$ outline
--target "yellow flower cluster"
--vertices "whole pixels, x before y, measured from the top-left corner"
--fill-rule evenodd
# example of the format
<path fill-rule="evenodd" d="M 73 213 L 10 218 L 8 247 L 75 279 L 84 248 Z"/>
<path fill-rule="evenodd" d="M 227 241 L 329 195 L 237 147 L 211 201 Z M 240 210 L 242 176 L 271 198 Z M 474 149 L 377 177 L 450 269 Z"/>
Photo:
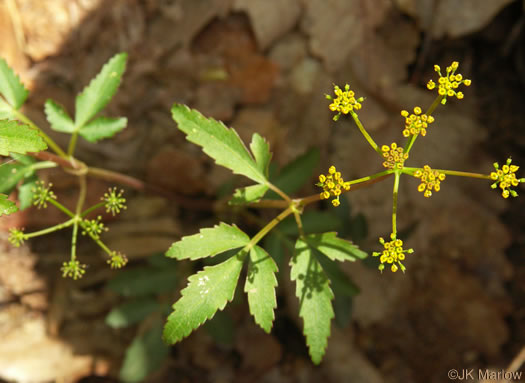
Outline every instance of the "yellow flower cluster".
<path fill-rule="evenodd" d="M 455 96 L 459 99 L 462 99 L 464 96 L 461 91 L 456 91 L 459 85 L 463 84 L 467 87 L 471 85 L 471 79 L 463 79 L 463 76 L 460 74 L 455 74 L 455 73 L 459 66 L 459 62 L 455 61 L 450 65 L 446 69 L 446 75 L 442 75 L 440 67 L 438 65 L 434 65 L 434 70 L 438 73 L 439 77 L 438 84 L 439 82 L 438 91 L 439 96 L 440 94 L 444 98 L 440 101 L 443 105 L 446 103 L 447 97 L 451 97 Z M 427 83 L 427 87 L 430 91 L 436 88 L 436 83 L 431 80 Z"/>
<path fill-rule="evenodd" d="M 496 171 L 490 174 L 491 179 L 495 181 L 491 186 L 494 189 L 498 187 L 502 190 L 502 197 L 507 198 L 510 196 L 517 197 L 518 193 L 510 188 L 518 186 L 520 182 L 525 182 L 525 178 L 517 179 L 515 174 L 519 168 L 519 166 L 511 165 L 512 159 L 508 158 L 506 163 L 500 170 L 498 162 L 494 163 L 494 167 Z"/>
<path fill-rule="evenodd" d="M 426 130 L 430 124 L 434 122 L 434 117 L 430 115 L 422 114 L 422 111 L 420 107 L 414 107 L 414 114 L 409 114 L 409 112 L 405 110 L 401 110 L 401 114 L 405 119 L 405 128 L 403 132 L 404 137 L 408 137 L 411 135 L 416 135 L 420 134 L 425 137 L 426 133 Z"/>
<path fill-rule="evenodd" d="M 422 170 L 418 170 L 414 173 L 414 177 L 421 179 L 421 183 L 418 187 L 418 192 L 424 192 L 424 196 L 428 198 L 432 195 L 432 190 L 435 190 L 437 193 L 440 189 L 440 182 L 445 180 L 446 177 L 444 173 L 440 173 L 440 172 L 436 170 L 432 170 L 429 165 L 425 165 Z"/>
<path fill-rule="evenodd" d="M 354 110 L 359 110 L 362 106 L 361 102 L 365 99 L 361 97 L 356 100 L 354 91 L 350 90 L 350 86 L 346 83 L 344 92 L 338 85 L 334 85 L 334 92 L 336 96 L 334 99 L 331 95 L 326 95 L 327 99 L 332 101 L 332 104 L 329 105 L 329 109 L 334 112 L 338 112 L 338 114 L 333 117 L 334 122 L 338 120 L 341 114 L 348 114 Z"/>
<path fill-rule="evenodd" d="M 336 198 L 332 200 L 333 207 L 336 207 L 340 205 L 339 197 L 341 194 L 343 189 L 346 191 L 350 190 L 350 183 L 343 180 L 341 173 L 336 170 L 335 166 L 330 166 L 327 176 L 322 174 L 319 177 L 319 181 L 316 185 L 323 188 L 323 192 L 320 193 L 320 199 L 329 199 L 331 195 Z"/>
<path fill-rule="evenodd" d="M 408 153 L 404 153 L 404 149 L 402 147 L 398 147 L 394 141 L 389 148 L 388 144 L 381 147 L 382 154 L 385 159 L 385 162 L 383 162 L 383 167 L 391 169 L 402 169 L 404 165 L 405 160 L 408 159 Z"/>
<path fill-rule="evenodd" d="M 391 236 L 391 241 L 387 242 L 381 237 L 378 241 L 383 245 L 384 249 L 382 252 L 373 252 L 372 255 L 375 256 L 380 256 L 380 264 L 378 268 L 381 272 L 385 269 L 385 264 L 391 264 L 391 271 L 395 272 L 400 268 L 404 274 L 406 267 L 401 263 L 405 258 L 406 254 L 410 254 L 414 252 L 413 249 L 403 249 L 403 241 L 395 238 L 397 237 L 393 234 Z"/>

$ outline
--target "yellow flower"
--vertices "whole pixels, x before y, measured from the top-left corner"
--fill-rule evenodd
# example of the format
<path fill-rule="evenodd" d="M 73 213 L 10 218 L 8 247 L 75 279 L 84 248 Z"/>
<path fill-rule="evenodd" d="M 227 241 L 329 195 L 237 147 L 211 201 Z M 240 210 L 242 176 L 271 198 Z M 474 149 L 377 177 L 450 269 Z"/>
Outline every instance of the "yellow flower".
<path fill-rule="evenodd" d="M 435 64 L 434 68 L 435 72 L 437 72 L 439 76 L 438 83 L 438 94 L 444 97 L 441 101 L 443 105 L 447 102 L 447 97 L 451 97 L 455 96 L 459 99 L 463 99 L 465 95 L 461 92 L 456 90 L 459 86 L 459 85 L 463 84 L 467 87 L 471 85 L 471 79 L 463 79 L 463 75 L 455 73 L 459 66 L 459 62 L 454 61 L 450 66 L 446 68 L 446 75 L 443 75 L 439 66 Z M 433 80 L 429 80 L 427 84 L 427 89 L 432 90 L 436 88 L 436 84 Z"/>
<path fill-rule="evenodd" d="M 323 188 L 323 190 L 320 194 L 320 199 L 328 199 L 332 196 L 335 197 L 332 201 L 333 206 L 336 207 L 340 205 L 340 201 L 339 198 L 344 189 L 346 191 L 350 190 L 350 183 L 344 181 L 340 172 L 337 171 L 335 166 L 331 166 L 328 171 L 328 174 L 324 175 L 322 173 L 319 177 L 319 181 L 316 185 Z"/>
<path fill-rule="evenodd" d="M 334 99 L 331 95 L 326 95 L 327 99 L 333 101 L 329 106 L 330 110 L 337 113 L 333 118 L 334 122 L 338 120 L 341 114 L 345 114 L 354 113 L 354 111 L 361 109 L 364 98 L 362 97 L 356 99 L 355 94 L 351 89 L 350 91 L 350 86 L 346 83 L 344 92 L 338 85 L 334 85 L 334 93 L 336 97 Z"/>
<path fill-rule="evenodd" d="M 505 165 L 504 164 L 500 170 L 499 164 L 497 162 L 493 164 L 496 171 L 490 173 L 490 178 L 495 181 L 491 186 L 494 189 L 498 187 L 502 190 L 502 196 L 507 199 L 510 196 L 515 197 L 519 196 L 517 192 L 511 188 L 519 185 L 519 183 L 525 182 L 525 178 L 517 179 L 515 174 L 519 168 L 519 166 L 511 165 L 513 159 L 508 158 Z"/>
<path fill-rule="evenodd" d="M 440 189 L 440 183 L 446 179 L 446 175 L 436 170 L 432 170 L 429 165 L 425 165 L 422 170 L 418 170 L 414 173 L 414 177 L 421 179 L 421 183 L 418 187 L 418 192 L 423 192 L 425 197 L 429 198 L 432 194 L 432 190 L 438 192 Z"/>
<path fill-rule="evenodd" d="M 389 146 L 384 144 L 381 148 L 382 154 L 385 159 L 383 163 L 383 167 L 390 169 L 402 169 L 404 165 L 405 160 L 408 159 L 408 154 L 404 153 L 404 149 L 402 147 L 398 147 L 395 142 Z"/>
<path fill-rule="evenodd" d="M 416 106 L 414 109 L 414 114 L 409 114 L 409 112 L 405 110 L 401 110 L 401 114 L 405 119 L 405 128 L 403 131 L 403 135 L 408 138 L 411 135 L 416 135 L 420 134 L 425 137 L 426 133 L 426 130 L 430 124 L 434 122 L 434 118 L 430 115 L 422 114 L 421 108 Z"/>
<path fill-rule="evenodd" d="M 385 264 L 390 264 L 390 268 L 392 272 L 396 272 L 400 268 L 404 274 L 406 267 L 400 262 L 405 259 L 406 255 L 413 253 L 413 249 L 404 249 L 402 240 L 396 238 L 396 235 L 392 233 L 390 237 L 391 237 L 391 241 L 387 242 L 380 236 L 379 241 L 383 246 L 384 250 L 380 252 L 373 252 L 372 255 L 375 256 L 379 256 L 380 262 L 378 269 L 382 272 L 385 268 Z"/>

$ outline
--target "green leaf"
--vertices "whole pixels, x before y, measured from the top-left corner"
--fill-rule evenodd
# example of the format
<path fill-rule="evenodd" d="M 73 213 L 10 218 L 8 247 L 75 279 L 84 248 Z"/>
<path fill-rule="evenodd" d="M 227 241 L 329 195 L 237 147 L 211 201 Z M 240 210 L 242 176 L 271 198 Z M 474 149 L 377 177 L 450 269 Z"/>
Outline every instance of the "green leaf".
<path fill-rule="evenodd" d="M 334 261 L 336 260 L 341 262 L 346 261 L 355 261 L 356 258 L 363 259 L 367 257 L 367 253 L 361 250 L 351 242 L 337 237 L 337 233 L 333 232 L 326 232 L 328 233 L 306 235 L 305 240 L 311 247 L 316 249 L 330 259 Z"/>
<path fill-rule="evenodd" d="M 331 287 L 333 290 L 335 295 L 342 295 L 351 297 L 356 295 L 359 293 L 359 289 L 346 274 L 341 269 L 339 263 L 330 260 L 326 257 L 320 255 L 317 259 L 331 282 Z"/>
<path fill-rule="evenodd" d="M 21 82 L 18 76 L 14 72 L 8 65 L 6 61 L 2 58 L 0 58 L 0 92 L 6 100 L 13 108 L 18 109 L 22 106 L 26 99 L 28 95 L 28 91 Z"/>
<path fill-rule="evenodd" d="M 159 252 L 154 254 L 147 258 L 147 261 L 149 265 L 155 268 L 165 269 L 168 268 L 175 269 L 177 266 L 177 262 L 171 259 L 167 258 L 166 257 L 164 252 Z"/>
<path fill-rule="evenodd" d="M 45 112 L 47 120 L 50 124 L 51 129 L 60 132 L 69 133 L 73 133 L 75 130 L 75 125 L 73 121 L 68 114 L 64 107 L 56 103 L 52 100 L 48 99 L 45 104 Z"/>
<path fill-rule="evenodd" d="M 140 322 L 150 315 L 152 313 L 160 309 L 160 304 L 151 298 L 146 298 L 138 300 L 126 302 L 112 309 L 106 317 L 105 322 L 107 325 L 113 328 L 124 328 Z"/>
<path fill-rule="evenodd" d="M 254 133 L 252 137 L 252 141 L 250 145 L 250 148 L 253 154 L 258 168 L 263 173 L 266 178 L 268 178 L 268 169 L 269 165 L 272 155 L 269 150 L 269 145 L 267 141 L 257 133 Z"/>
<path fill-rule="evenodd" d="M 274 185 L 275 185 L 288 195 L 295 193 L 307 182 L 312 178 L 312 170 L 316 168 L 319 162 L 320 157 L 319 150 L 315 148 L 312 148 L 285 166 L 281 171 L 278 176 L 271 180 Z M 268 198 L 278 198 L 277 194 L 270 192 Z"/>
<path fill-rule="evenodd" d="M 102 68 L 100 72 L 90 83 L 76 98 L 76 103 L 75 126 L 78 128 L 83 126 L 92 118 L 106 106 L 114 95 L 121 81 L 121 77 L 126 67 L 127 53 L 119 53 L 112 57 Z"/>
<path fill-rule="evenodd" d="M 5 163 L 0 166 L 0 193 L 4 193 L 8 194 L 12 192 L 15 188 L 17 184 L 21 179 L 25 177 L 28 167 L 24 165 L 17 163 Z M 31 176 L 33 173 L 31 169 L 27 175 L 27 176 Z"/>
<path fill-rule="evenodd" d="M 36 159 L 28 155 L 24 155 L 16 153 L 10 153 L 10 156 L 15 160 L 20 163 L 24 165 L 31 165 L 36 163 Z"/>
<path fill-rule="evenodd" d="M 277 306 L 275 288 L 277 285 L 277 280 L 275 274 L 278 270 L 276 263 L 268 254 L 265 250 L 258 246 L 254 246 L 250 251 L 250 259 L 247 276 L 244 289 L 248 296 L 248 301 L 251 313 L 254 317 L 256 323 L 266 332 L 270 334 L 274 319 L 274 310 Z"/>
<path fill-rule="evenodd" d="M 2 98 L 0 98 L 0 120 L 8 119 L 11 120 L 15 120 L 17 119 L 16 110 L 12 107 Z"/>
<path fill-rule="evenodd" d="M 257 202 L 264 196 L 268 189 L 268 186 L 263 184 L 257 184 L 250 186 L 236 189 L 234 194 L 232 198 L 227 202 L 231 205 L 241 205 L 253 202 Z"/>
<path fill-rule="evenodd" d="M 295 253 L 291 261 L 291 280 L 296 282 L 296 295 L 299 299 L 300 304 L 299 309 L 299 316 L 303 318 L 304 324 L 304 332 L 312 361 L 316 364 L 320 363 L 327 347 L 327 339 L 330 334 L 330 323 L 332 318 L 334 318 L 334 313 L 331 302 L 334 297 L 333 293 L 329 285 L 329 280 L 308 244 L 299 238 L 296 243 Z"/>
<path fill-rule="evenodd" d="M 143 382 L 149 374 L 159 369 L 167 358 L 169 354 L 169 347 L 163 343 L 161 338 L 162 330 L 162 323 L 155 323 L 151 328 L 136 337 L 128 348 L 119 375 L 121 381 L 128 383 Z"/>
<path fill-rule="evenodd" d="M 19 186 L 18 191 L 18 197 L 20 210 L 24 210 L 32 205 L 33 199 L 33 191 L 36 187 L 36 183 L 38 179 L 35 175 L 29 179 L 21 185 Z"/>
<path fill-rule="evenodd" d="M 354 241 L 358 242 L 363 240 L 367 238 L 368 232 L 368 227 L 367 222 L 365 217 L 362 213 L 358 213 L 352 220 L 350 226 L 349 235 Z"/>
<path fill-rule="evenodd" d="M 351 215 L 351 207 L 346 194 L 342 194 L 340 197 L 340 205 L 335 210 L 329 200 L 324 200 L 324 205 L 328 206 L 329 211 L 338 217 L 341 222 L 341 227 L 336 230 L 340 237 L 348 237 L 351 229 L 352 216 Z M 352 236 L 352 240 L 356 241 Z"/>
<path fill-rule="evenodd" d="M 279 268 L 283 268 L 285 259 L 290 258 L 287 256 L 293 254 L 296 240 L 292 241 L 280 233 L 276 231 L 272 231 L 270 234 L 265 237 L 264 247 L 274 260 Z"/>
<path fill-rule="evenodd" d="M 334 287 L 334 292 L 335 296 L 333 304 L 334 308 L 335 316 L 335 321 L 336 325 L 340 328 L 346 328 L 350 324 L 352 311 L 353 299 L 352 297 L 341 295 L 336 292 Z"/>
<path fill-rule="evenodd" d="M 102 139 L 112 137 L 117 133 L 125 128 L 127 124 L 127 119 L 123 117 L 121 118 L 115 118 L 99 117 L 85 125 L 80 128 L 79 133 L 83 138 L 90 142 L 96 142 Z"/>
<path fill-rule="evenodd" d="M 16 206 L 12 201 L 8 200 L 8 196 L 4 194 L 0 194 L 0 216 L 4 215 L 8 215 L 17 211 L 18 210 Z"/>
<path fill-rule="evenodd" d="M 38 152 L 46 149 L 48 147 L 37 131 L 27 126 L 16 121 L 2 120 L 0 122 L 0 155 L 7 156 L 11 152 L 24 154 L 28 152 Z"/>
<path fill-rule="evenodd" d="M 188 278 L 189 282 L 187 287 L 181 291 L 181 297 L 173 306 L 173 311 L 167 319 L 163 334 L 163 339 L 168 343 L 173 344 L 183 339 L 207 320 L 212 318 L 217 310 L 222 310 L 226 306 L 227 302 L 232 300 L 234 296 L 236 286 L 246 253 L 242 251 L 224 262 L 214 266 L 208 266 L 198 273 L 193 275 Z"/>
<path fill-rule="evenodd" d="M 162 293 L 174 290 L 177 286 L 176 272 L 172 269 L 158 269 L 151 267 L 142 267 L 140 268 L 130 269 L 119 272 L 115 278 L 108 283 L 108 287 L 112 290 L 124 296 L 144 296 Z"/>
<path fill-rule="evenodd" d="M 235 225 L 231 226 L 221 222 L 220 224 L 210 228 L 201 229 L 199 234 L 184 237 L 179 241 L 174 243 L 167 251 L 166 256 L 176 258 L 180 260 L 185 259 L 189 259 L 193 260 L 206 257 L 212 257 L 225 251 L 238 248 L 243 247 L 249 243 L 250 238 Z"/>
<path fill-rule="evenodd" d="M 266 177 L 245 146 L 234 129 L 227 128 L 223 123 L 210 118 L 205 118 L 200 112 L 191 109 L 184 105 L 178 104 L 174 104 L 171 110 L 173 119 L 177 122 L 178 128 L 186 134 L 187 140 L 201 147 L 206 154 L 215 160 L 217 164 L 225 167 L 233 171 L 234 173 L 243 175 L 261 184 L 267 184 Z"/>

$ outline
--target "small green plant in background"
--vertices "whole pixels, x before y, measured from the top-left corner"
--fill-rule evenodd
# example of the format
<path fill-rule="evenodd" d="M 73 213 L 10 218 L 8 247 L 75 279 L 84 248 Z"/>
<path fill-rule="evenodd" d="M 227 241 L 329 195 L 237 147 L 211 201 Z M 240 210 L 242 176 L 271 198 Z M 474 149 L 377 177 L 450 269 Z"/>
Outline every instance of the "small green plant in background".
<path fill-rule="evenodd" d="M 169 305 L 166 300 L 167 298 L 177 286 L 176 265 L 161 254 L 157 254 L 148 258 L 147 265 L 131 267 L 118 273 L 108 284 L 108 288 L 124 298 L 124 302 L 114 307 L 106 317 L 106 324 L 115 329 L 120 329 L 139 324 L 138 331 L 126 351 L 119 377 L 123 382 L 141 382 L 148 375 L 160 367 L 169 354 L 169 348 L 162 340 L 163 319 L 169 312 Z"/>
<path fill-rule="evenodd" d="M 209 266 L 189 277 L 187 287 L 181 291 L 181 298 L 173 304 L 173 311 L 168 318 L 163 335 L 167 343 L 175 343 L 180 341 L 226 306 L 233 299 L 243 267 L 247 263 L 247 271 L 243 289 L 247 296 L 248 305 L 256 323 L 266 332 L 270 332 L 275 318 L 277 277 L 278 268 L 270 244 L 280 241 L 293 250 L 290 262 L 290 279 L 295 282 L 295 293 L 299 302 L 299 315 L 303 320 L 303 330 L 312 360 L 315 364 L 320 363 L 324 354 L 334 313 L 332 302 L 334 295 L 331 287 L 339 284 L 331 265 L 341 262 L 363 259 L 368 255 L 354 244 L 331 231 L 306 232 L 304 207 L 314 202 L 329 199 L 334 207 L 341 205 L 341 195 L 394 176 L 392 219 L 392 230 L 389 239 L 378 238 L 383 250 L 371 253 L 380 260 L 378 268 L 382 273 L 388 265 L 391 272 L 405 271 L 404 258 L 415 251 L 406 248 L 397 231 L 397 202 L 401 175 L 416 176 L 421 182 L 417 189 L 427 198 L 439 191 L 446 176 L 463 176 L 493 181 L 492 188 L 499 188 L 504 198 L 518 195 L 514 188 L 525 180 L 516 178 L 517 166 L 511 164 L 510 158 L 501 168 L 496 162 L 494 171 L 487 175 L 453 170 L 433 169 L 428 165 L 421 167 L 406 167 L 410 151 L 419 136 L 426 136 L 435 119 L 432 115 L 439 105 L 445 105 L 448 98 L 462 99 L 464 95 L 459 89 L 460 85 L 469 86 L 471 82 L 457 72 L 459 64 L 453 61 L 444 75 L 436 64 L 435 69 L 439 77 L 437 86 L 432 80 L 427 84 L 428 90 L 437 89 L 439 94 L 424 114 L 420 106 L 414 107 L 414 114 L 404 110 L 400 114 L 405 119 L 402 134 L 407 140 L 403 146 L 395 142 L 387 145 L 378 146 L 360 121 L 357 112 L 363 107 L 364 97 L 357 97 L 348 84 L 343 89 L 334 85 L 334 96 L 325 96 L 332 102 L 328 107 L 337 114 L 333 118 L 335 122 L 343 115 L 350 115 L 366 140 L 378 155 L 378 161 L 386 170 L 354 180 L 347 180 L 334 166 L 330 166 L 327 173 L 319 175 L 317 186 L 322 189 L 320 194 L 299 198 L 292 197 L 271 181 L 268 172 L 271 156 L 268 143 L 255 132 L 248 149 L 240 139 L 236 131 L 183 105 L 175 104 L 172 108 L 172 115 L 178 127 L 186 136 L 187 140 L 197 145 L 218 164 L 252 180 L 255 184 L 235 191 L 231 203 L 245 205 L 251 208 L 279 208 L 281 212 L 251 237 L 238 227 L 222 222 L 213 227 L 201 229 L 199 233 L 185 237 L 171 246 L 165 255 L 172 258 L 196 260 L 233 251 L 233 255 L 213 266 Z M 292 215 L 296 224 L 295 241 L 279 232 L 279 224 Z M 263 198 L 270 191 L 279 196 L 279 200 Z M 261 240 L 266 239 L 267 250 L 260 246 Z"/>
<path fill-rule="evenodd" d="M 51 205 L 63 212 L 69 219 L 59 224 L 29 234 L 18 228 L 10 229 L 9 241 L 15 246 L 20 246 L 25 240 L 72 227 L 71 253 L 69 261 L 64 262 L 61 269 L 63 276 L 75 279 L 81 278 L 85 272 L 86 265 L 79 262 L 76 252 L 77 239 L 79 234 L 90 237 L 108 256 L 108 263 L 111 268 L 120 268 L 126 264 L 127 258 L 121 252 L 110 250 L 99 237 L 107 230 L 100 215 L 90 219 L 90 214 L 98 209 L 105 209 L 107 213 L 115 215 L 126 208 L 122 190 L 111 188 L 102 196 L 100 202 L 90 207 L 84 207 L 87 192 L 86 177 L 93 176 L 119 182 L 132 180 L 131 178 L 114 172 L 89 166 L 74 157 L 78 135 L 90 142 L 96 142 L 112 136 L 126 127 L 127 122 L 126 118 L 111 118 L 98 116 L 115 94 L 126 66 L 127 54 L 121 53 L 116 55 L 105 64 L 100 72 L 76 98 L 74 120 L 70 117 L 65 109 L 53 100 L 46 100 L 45 113 L 51 129 L 71 135 L 67 153 L 27 117 L 20 109 L 28 96 L 28 92 L 18 78 L 4 60 L 0 58 L 0 150 L 0 154 L 4 156 L 10 155 L 12 159 L 0 165 L 0 192 L 6 194 L 0 194 L 0 214 L 9 214 L 17 210 L 17 206 L 4 196 L 18 187 L 19 208 L 23 210 L 32 205 L 38 208 L 46 208 Z M 38 179 L 37 170 L 59 166 L 79 179 L 79 195 L 73 212 L 58 201 L 51 184 Z M 49 147 L 54 153 L 44 152 Z"/>

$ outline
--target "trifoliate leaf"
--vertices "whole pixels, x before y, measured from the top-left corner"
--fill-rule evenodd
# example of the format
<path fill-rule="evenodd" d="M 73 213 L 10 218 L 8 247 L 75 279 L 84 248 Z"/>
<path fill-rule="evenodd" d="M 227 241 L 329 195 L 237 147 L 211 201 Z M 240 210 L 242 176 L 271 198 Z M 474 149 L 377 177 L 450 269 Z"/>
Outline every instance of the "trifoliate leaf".
<path fill-rule="evenodd" d="M 181 297 L 173 306 L 173 311 L 167 319 L 163 334 L 163 339 L 168 343 L 173 344 L 183 339 L 207 320 L 212 318 L 217 310 L 223 310 L 227 303 L 233 299 L 239 276 L 246 253 L 240 252 L 224 262 L 214 266 L 208 266 L 198 273 L 193 275 L 188 278 L 189 282 L 187 287 L 181 291 Z"/>
<path fill-rule="evenodd" d="M 274 260 L 268 254 L 265 250 L 258 246 L 254 246 L 250 251 L 250 259 L 248 268 L 248 272 L 244 289 L 248 296 L 248 301 L 251 313 L 254 317 L 256 323 L 268 333 L 270 333 L 274 319 L 274 310 L 277 306 L 275 288 L 277 285 L 277 280 L 275 274 L 278 270 Z"/>
<path fill-rule="evenodd" d="M 367 253 L 361 250 L 351 242 L 337 237 L 337 233 L 333 232 L 327 232 L 327 233 L 307 235 L 304 239 L 311 247 L 316 249 L 332 260 L 336 260 L 341 262 L 346 261 L 355 261 L 356 258 L 363 259 L 367 257 Z"/>
<path fill-rule="evenodd" d="M 256 162 L 258 169 L 264 174 L 267 179 L 268 176 L 268 169 L 269 165 L 272 155 L 269 150 L 269 145 L 267 141 L 262 137 L 256 133 L 252 137 L 252 141 L 250 147 Z"/>
<path fill-rule="evenodd" d="M 221 222 L 220 224 L 210 228 L 201 229 L 199 234 L 184 237 L 179 241 L 174 243 L 167 252 L 165 256 L 180 259 L 191 259 L 193 260 L 206 257 L 212 257 L 225 251 L 238 248 L 243 247 L 249 243 L 250 238 L 235 225 L 231 226 Z"/>
<path fill-rule="evenodd" d="M 257 202 L 264 196 L 268 189 L 268 186 L 263 184 L 258 184 L 250 186 L 236 189 L 234 194 L 228 203 L 231 205 L 241 205 L 253 202 Z"/>
<path fill-rule="evenodd" d="M 102 139 L 112 137 L 118 132 L 122 130 L 126 127 L 127 123 L 127 119 L 122 117 L 123 118 L 114 118 L 100 117 L 93 120 L 80 128 L 79 133 L 82 137 L 88 141 L 92 142 L 96 142 Z"/>
<path fill-rule="evenodd" d="M 69 133 L 73 133 L 75 129 L 75 125 L 73 121 L 66 111 L 64 107 L 56 103 L 52 100 L 48 99 L 45 104 L 45 110 L 46 118 L 50 125 L 51 129 L 60 132 Z"/>
<path fill-rule="evenodd" d="M 8 215 L 17 211 L 18 210 L 14 202 L 11 201 L 7 199 L 8 196 L 4 194 L 0 194 L 0 216 L 4 215 Z"/>
<path fill-rule="evenodd" d="M 107 105 L 114 95 L 121 81 L 121 77 L 126 67 L 127 53 L 119 53 L 112 57 L 102 68 L 100 72 L 80 94 L 76 98 L 76 103 L 75 126 L 78 128 L 83 126 Z"/>
<path fill-rule="evenodd" d="M 120 380 L 126 383 L 144 382 L 149 374 L 159 369 L 169 354 L 169 347 L 163 343 L 161 338 L 162 330 L 162 323 L 155 323 L 152 327 L 143 333 L 138 335 L 127 349 L 125 357 L 119 375 Z"/>
<path fill-rule="evenodd" d="M 18 109 L 22 106 L 26 99 L 28 95 L 28 91 L 21 82 L 18 76 L 14 72 L 8 65 L 6 61 L 2 58 L 0 58 L 0 92 L 5 99 L 14 109 Z"/>
<path fill-rule="evenodd" d="M 205 118 L 200 112 L 191 109 L 184 105 L 178 104 L 174 104 L 171 110 L 173 119 L 177 122 L 178 128 L 186 134 L 187 140 L 202 147 L 203 151 L 209 156 L 214 159 L 217 164 L 225 167 L 233 171 L 234 173 L 243 175 L 261 184 L 267 184 L 266 177 L 249 152 L 234 129 L 227 128 L 222 122 L 209 118 Z"/>
<path fill-rule="evenodd" d="M 11 152 L 24 154 L 28 152 L 38 152 L 46 149 L 48 147 L 37 131 L 27 126 L 16 121 L 2 120 L 0 122 L 0 155 L 7 156 Z"/>
<path fill-rule="evenodd" d="M 160 309 L 159 303 L 151 298 L 145 298 L 143 299 L 126 302 L 112 309 L 106 317 L 105 322 L 107 325 L 113 328 L 121 328 L 128 327 L 143 320 L 152 313 Z"/>
<path fill-rule="evenodd" d="M 319 150 L 315 148 L 309 150 L 285 166 L 275 178 L 270 181 L 284 192 L 289 195 L 294 193 L 300 189 L 305 183 L 311 179 L 312 175 L 312 170 L 318 165 L 320 157 Z M 270 192 L 268 198 L 278 198 L 277 194 Z"/>
<path fill-rule="evenodd" d="M 300 238 L 296 241 L 295 253 L 291 261 L 291 280 L 296 281 L 296 295 L 299 299 L 299 316 L 303 318 L 304 324 L 304 332 L 312 361 L 316 364 L 320 363 L 327 347 L 327 339 L 330 334 L 330 324 L 334 314 L 331 301 L 334 297 L 333 293 L 329 285 L 329 280 L 308 244 Z"/>

